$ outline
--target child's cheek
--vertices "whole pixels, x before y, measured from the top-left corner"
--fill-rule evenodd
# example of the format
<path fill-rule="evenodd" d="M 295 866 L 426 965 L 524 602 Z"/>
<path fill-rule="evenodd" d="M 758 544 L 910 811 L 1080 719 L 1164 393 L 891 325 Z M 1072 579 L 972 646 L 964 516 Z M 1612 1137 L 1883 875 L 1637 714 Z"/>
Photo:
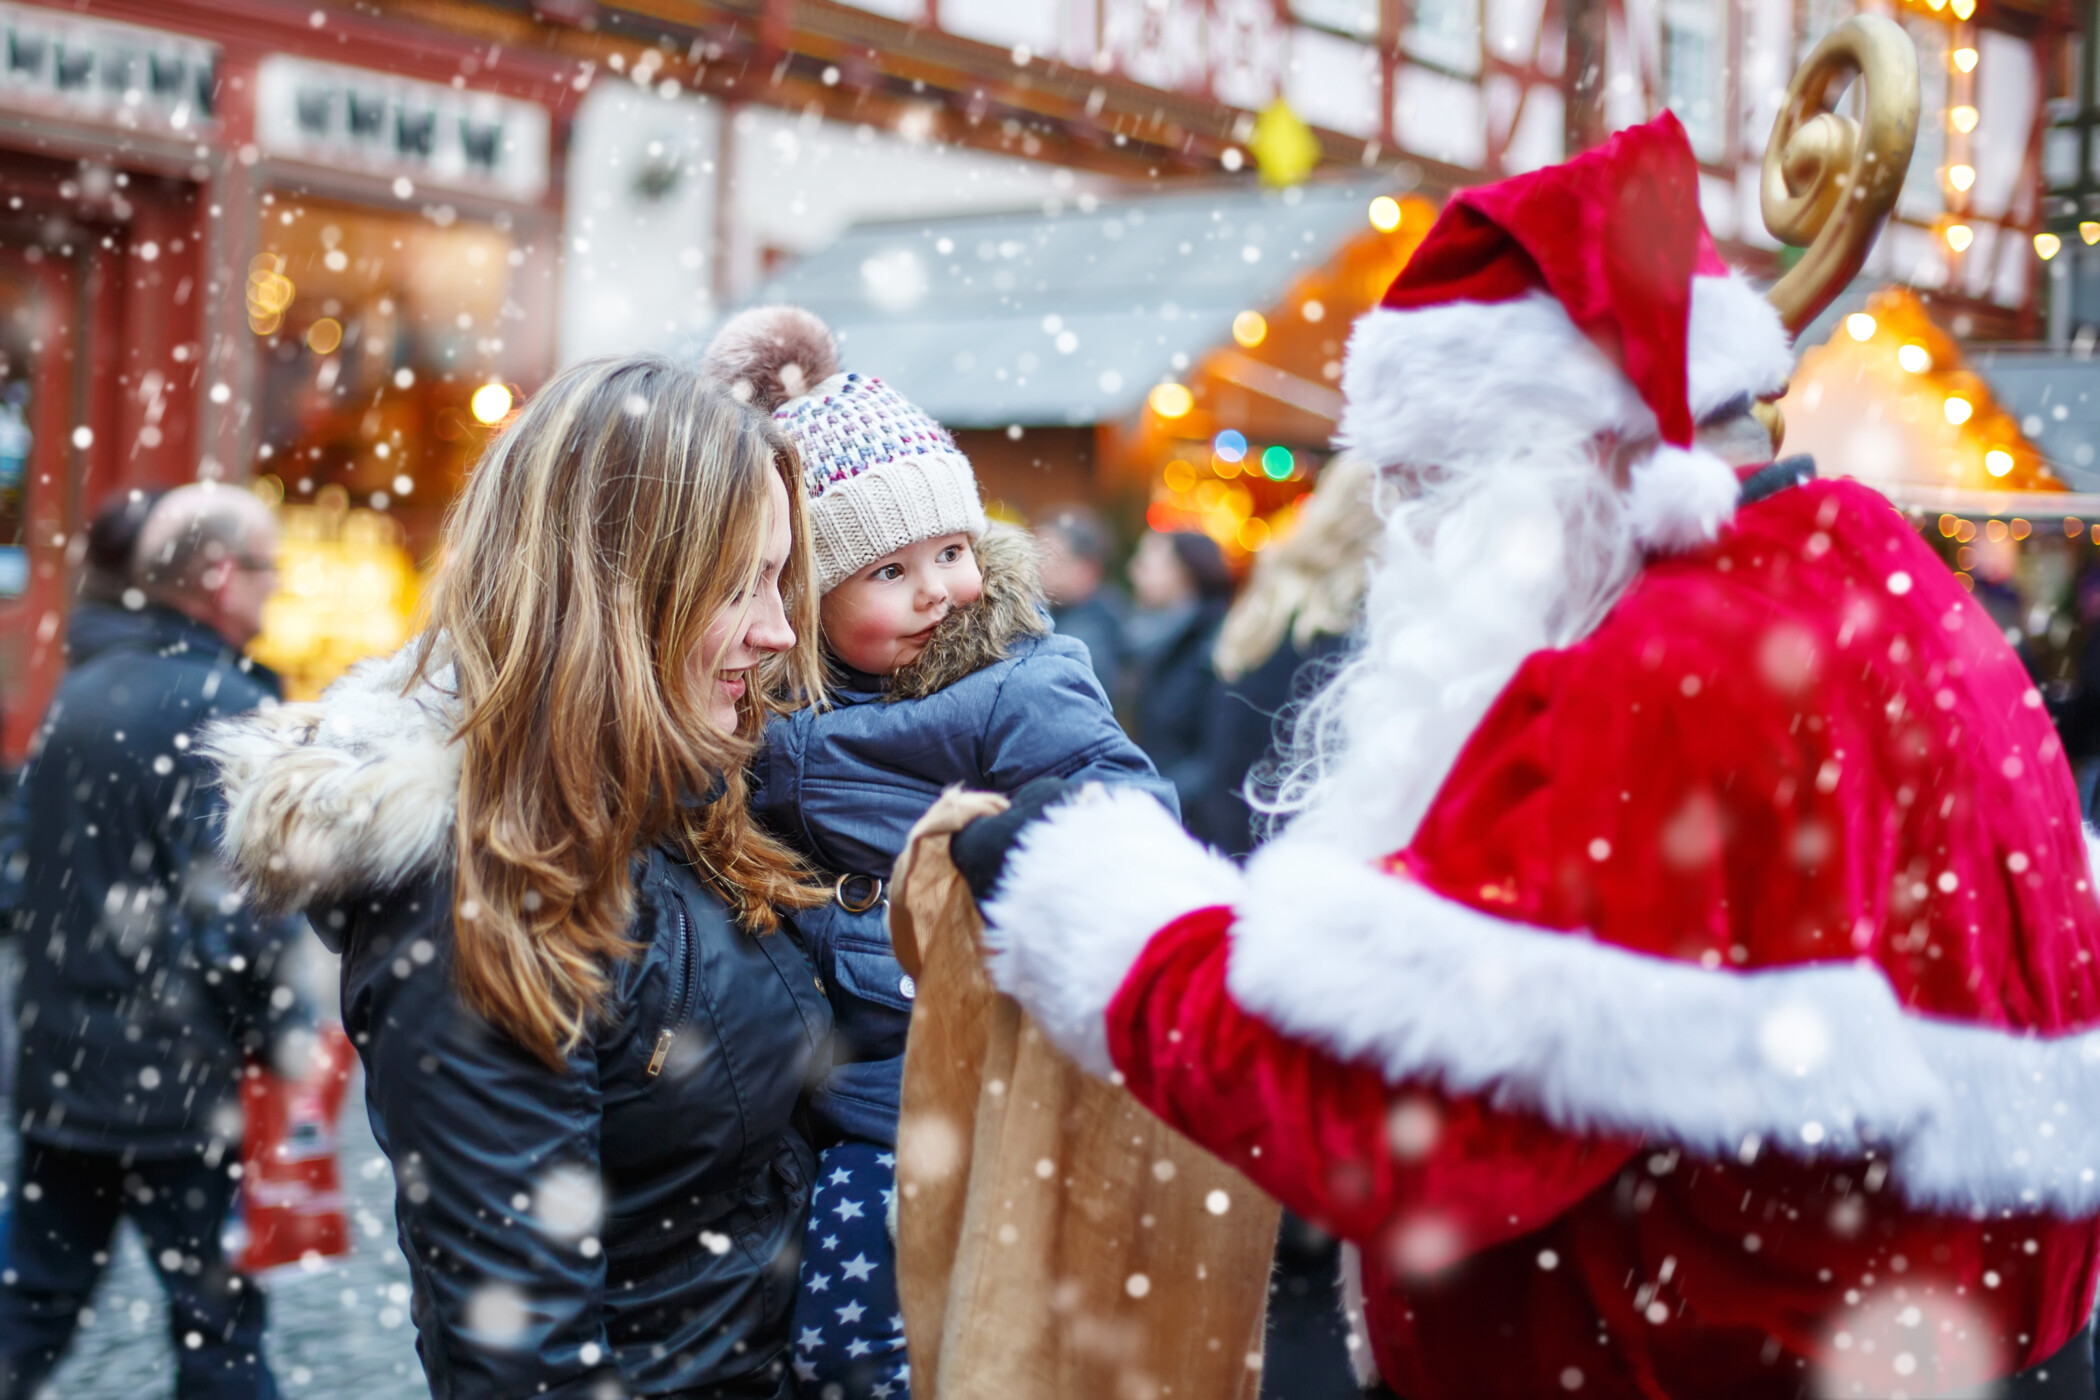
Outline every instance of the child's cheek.
<path fill-rule="evenodd" d="M 859 589 L 853 595 L 829 598 L 823 612 L 824 630 L 832 648 L 842 660 L 860 670 L 879 673 L 887 668 L 897 634 L 879 600 L 866 597 Z"/>

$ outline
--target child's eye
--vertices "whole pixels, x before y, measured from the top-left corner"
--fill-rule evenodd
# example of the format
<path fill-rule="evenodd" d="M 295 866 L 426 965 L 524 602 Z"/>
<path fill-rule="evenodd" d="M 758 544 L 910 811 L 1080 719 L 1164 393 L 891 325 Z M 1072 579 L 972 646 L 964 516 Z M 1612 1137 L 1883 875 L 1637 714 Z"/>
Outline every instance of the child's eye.
<path fill-rule="evenodd" d="M 938 561 L 945 563 L 953 563 L 960 557 L 961 546 L 950 546 L 942 551 Z"/>
<path fill-rule="evenodd" d="M 884 565 L 874 571 L 870 576 L 873 581 L 892 581 L 902 576 L 902 570 L 900 565 L 893 563 Z"/>

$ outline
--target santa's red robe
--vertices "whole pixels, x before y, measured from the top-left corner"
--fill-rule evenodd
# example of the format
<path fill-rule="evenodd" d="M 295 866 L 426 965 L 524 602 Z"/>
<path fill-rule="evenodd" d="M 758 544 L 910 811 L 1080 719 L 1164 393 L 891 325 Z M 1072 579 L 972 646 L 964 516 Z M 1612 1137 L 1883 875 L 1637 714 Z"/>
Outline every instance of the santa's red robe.
<path fill-rule="evenodd" d="M 1712 545 L 1649 564 L 1601 625 L 1579 644 L 1529 657 L 1474 732 L 1409 846 L 1374 868 L 1286 835 L 1241 873 L 1192 845 L 1149 799 L 1129 792 L 1062 808 L 1028 832 L 990 911 L 994 974 L 1060 1042 L 1296 1210 L 1361 1245 L 1373 1352 L 1389 1384 L 1409 1400 L 1581 1396 L 1796 1396 L 1813 1370 L 1843 1393 L 1895 1395 L 1924 1375 L 2022 1369 L 2058 1349 L 2089 1314 L 2100 1209 L 2100 919 L 2071 777 L 2042 701 L 2004 637 L 1886 499 L 1841 479 L 1791 488 L 1741 510 Z"/>

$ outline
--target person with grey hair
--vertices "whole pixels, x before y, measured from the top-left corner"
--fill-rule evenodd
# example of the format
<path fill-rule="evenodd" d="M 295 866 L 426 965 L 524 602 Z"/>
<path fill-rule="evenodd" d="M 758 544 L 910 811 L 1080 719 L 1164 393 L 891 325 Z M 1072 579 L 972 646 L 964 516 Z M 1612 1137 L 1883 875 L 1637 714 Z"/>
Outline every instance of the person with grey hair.
<path fill-rule="evenodd" d="M 35 740 L 19 797 L 24 820 L 21 885 L 11 925 L 25 952 L 16 1008 L 20 1039 L 15 1121 L 20 1140 L 0 1285 L 0 1400 L 27 1400 L 56 1365 L 108 1259 L 119 1216 L 132 1218 L 167 1291 L 179 1397 L 251 1398 L 278 1394 L 262 1355 L 264 1298 L 228 1264 L 220 1243 L 241 1161 L 238 1086 L 245 1055 L 271 1053 L 306 1019 L 303 1001 L 283 977 L 298 921 L 254 916 L 233 890 L 212 846 L 222 804 L 193 742 L 202 724 L 275 702 L 277 679 L 240 652 L 256 635 L 277 574 L 277 530 L 269 509 L 241 488 L 198 484 L 175 489 L 153 505 L 138 533 L 132 580 L 99 646 L 63 678 Z"/>

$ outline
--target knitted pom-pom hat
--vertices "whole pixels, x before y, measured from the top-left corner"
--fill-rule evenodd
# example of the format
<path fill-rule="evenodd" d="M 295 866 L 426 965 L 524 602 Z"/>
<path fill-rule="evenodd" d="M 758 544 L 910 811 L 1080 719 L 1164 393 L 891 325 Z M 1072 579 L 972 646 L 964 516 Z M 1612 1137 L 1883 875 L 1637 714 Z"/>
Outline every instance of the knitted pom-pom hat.
<path fill-rule="evenodd" d="M 892 551 L 921 540 L 959 533 L 976 540 L 988 527 L 971 465 L 942 427 L 878 379 L 839 371 L 832 335 L 820 319 L 800 308 L 780 306 L 743 311 L 724 326 L 706 352 L 705 369 L 739 398 L 770 410 L 801 454 L 820 594 Z"/>

